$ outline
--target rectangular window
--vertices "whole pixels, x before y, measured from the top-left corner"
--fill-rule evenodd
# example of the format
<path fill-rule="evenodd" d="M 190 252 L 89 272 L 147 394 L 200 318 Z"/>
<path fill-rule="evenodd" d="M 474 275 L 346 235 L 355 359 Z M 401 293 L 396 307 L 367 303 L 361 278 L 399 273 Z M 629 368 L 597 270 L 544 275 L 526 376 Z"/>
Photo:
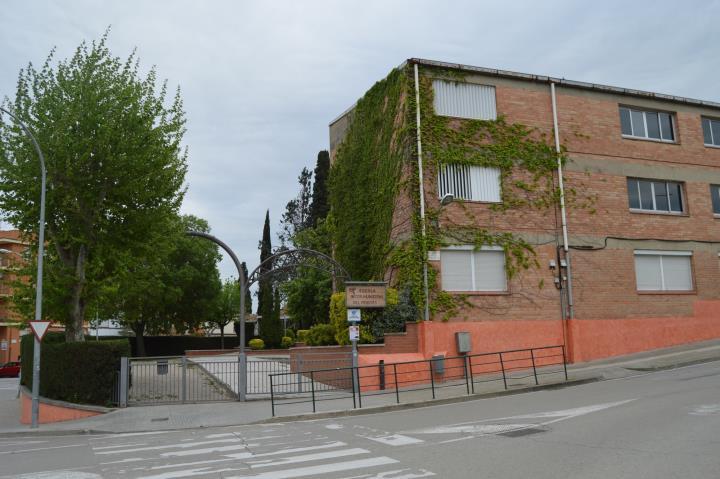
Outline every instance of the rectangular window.
<path fill-rule="evenodd" d="M 433 101 L 436 114 L 440 115 L 460 118 L 486 120 L 493 120 L 497 119 L 495 90 L 494 86 L 483 85 L 435 79 L 433 83 Z"/>
<path fill-rule="evenodd" d="M 507 285 L 505 267 L 505 254 L 503 250 L 489 247 L 476 251 L 470 246 L 458 246 L 441 250 L 441 266 L 442 288 L 446 291 L 474 291 L 497 292 L 507 291 Z"/>
<path fill-rule="evenodd" d="M 464 165 L 446 164 L 441 166 L 438 176 L 438 194 L 441 199 L 448 194 L 452 194 L 455 199 L 488 202 L 501 202 L 501 169 L 495 168 Z"/>
<path fill-rule="evenodd" d="M 629 205 L 630 209 L 652 211 L 675 213 L 683 213 L 682 184 L 678 182 L 666 181 L 658 181 L 632 178 L 628 178 L 627 181 Z"/>
<path fill-rule="evenodd" d="M 669 142 L 674 142 L 673 119 L 672 114 L 666 112 L 648 111 L 624 107 L 620 107 L 620 111 L 621 129 L 623 136 L 650 139 Z"/>
<path fill-rule="evenodd" d="M 704 144 L 710 146 L 720 146 L 720 120 L 707 118 L 702 118 L 703 136 L 704 140 Z"/>
<path fill-rule="evenodd" d="M 713 213 L 720 216 L 720 185 L 710 185 L 711 198 L 712 200 Z"/>
<path fill-rule="evenodd" d="M 637 291 L 689 291 L 693 290 L 692 268 L 691 263 L 692 253 L 684 251 L 669 251 L 635 250 L 635 264 Z"/>

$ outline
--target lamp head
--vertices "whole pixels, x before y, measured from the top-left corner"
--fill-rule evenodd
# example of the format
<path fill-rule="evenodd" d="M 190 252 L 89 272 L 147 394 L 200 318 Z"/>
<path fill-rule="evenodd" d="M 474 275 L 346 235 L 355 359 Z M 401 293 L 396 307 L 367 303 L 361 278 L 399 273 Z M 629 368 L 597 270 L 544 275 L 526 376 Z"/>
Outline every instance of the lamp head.
<path fill-rule="evenodd" d="M 449 204 L 454 201 L 454 195 L 451 193 L 446 193 L 442 198 L 440 202 L 441 206 L 445 206 Z"/>

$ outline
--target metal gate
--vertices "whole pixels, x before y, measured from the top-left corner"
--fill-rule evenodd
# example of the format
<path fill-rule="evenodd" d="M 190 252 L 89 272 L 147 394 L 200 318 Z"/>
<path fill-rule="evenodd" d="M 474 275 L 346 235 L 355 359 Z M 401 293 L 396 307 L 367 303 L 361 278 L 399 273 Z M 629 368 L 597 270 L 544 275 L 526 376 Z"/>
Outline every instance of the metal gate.
<path fill-rule="evenodd" d="M 243 376 L 237 354 L 210 356 L 190 356 L 122 358 L 121 369 L 117 375 L 117 386 L 112 399 L 113 403 L 121 406 L 222 401 L 238 401 L 238 386 Z M 269 374 L 291 373 L 309 368 L 350 367 L 351 363 L 351 355 L 313 353 L 305 355 L 297 354 L 289 355 L 247 355 L 246 388 L 246 395 L 256 398 L 270 398 L 271 388 Z"/>

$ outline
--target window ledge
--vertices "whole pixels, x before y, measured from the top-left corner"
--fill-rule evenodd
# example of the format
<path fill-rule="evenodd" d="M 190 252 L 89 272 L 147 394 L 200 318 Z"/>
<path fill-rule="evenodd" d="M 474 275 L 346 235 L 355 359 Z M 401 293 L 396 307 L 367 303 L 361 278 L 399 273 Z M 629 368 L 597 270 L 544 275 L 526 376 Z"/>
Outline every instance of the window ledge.
<path fill-rule="evenodd" d="M 720 219 L 720 213 L 715 213 L 714 212 L 713 217 L 716 219 Z"/>
<path fill-rule="evenodd" d="M 704 147 L 714 149 L 720 149 L 720 145 L 708 144 L 704 143 Z"/>
<path fill-rule="evenodd" d="M 452 291 L 442 290 L 450 294 L 470 296 L 506 296 L 510 295 L 510 291 Z"/>
<path fill-rule="evenodd" d="M 698 291 L 694 290 L 682 290 L 678 291 L 670 290 L 666 291 L 654 290 L 641 290 L 643 291 L 638 290 L 637 293 L 639 295 L 696 295 Z"/>
<path fill-rule="evenodd" d="M 634 214 L 638 214 L 657 215 L 661 216 L 682 217 L 690 217 L 689 213 L 685 212 L 680 213 L 678 212 L 670 212 L 650 210 L 647 210 L 631 208 L 630 207 L 629 212 Z"/>
<path fill-rule="evenodd" d="M 465 199 L 461 199 L 457 198 L 453 200 L 453 202 L 464 203 L 478 204 L 499 205 L 503 204 L 503 202 L 501 201 L 476 200 Z"/>
<path fill-rule="evenodd" d="M 658 139 L 643 137 L 639 137 L 627 135 L 623 135 L 620 136 L 624 139 L 638 141 L 645 141 L 670 145 L 680 145 L 679 141 L 671 140 L 666 140 Z"/>

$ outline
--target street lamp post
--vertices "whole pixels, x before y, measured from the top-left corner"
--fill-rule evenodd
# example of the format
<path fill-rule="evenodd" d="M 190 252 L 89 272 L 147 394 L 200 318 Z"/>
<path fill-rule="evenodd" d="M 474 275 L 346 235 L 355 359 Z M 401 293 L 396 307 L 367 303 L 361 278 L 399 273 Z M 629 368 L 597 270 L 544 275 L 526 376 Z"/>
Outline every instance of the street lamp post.
<path fill-rule="evenodd" d="M 240 374 L 238 378 L 238 401 L 246 401 L 247 377 L 247 358 L 245 352 L 245 280 L 240 262 L 235 254 L 229 246 L 216 237 L 208 233 L 193 231 L 187 231 L 186 234 L 190 236 L 205 238 L 215 243 L 224 249 L 229 255 L 233 261 L 238 271 L 238 278 L 240 290 L 240 327 L 239 350 L 238 359 Z"/>
<path fill-rule="evenodd" d="M 43 275 L 44 239 L 45 211 L 46 179 L 46 169 L 44 156 L 36 139 L 29 129 L 16 115 L 1 106 L 0 111 L 6 113 L 18 123 L 24 132 L 30 139 L 38 155 L 41 167 L 41 191 L 39 224 L 37 272 L 36 287 L 35 314 L 34 319 L 39 322 L 42 318 L 42 297 Z M 40 342 L 35 335 L 34 343 L 33 366 L 32 399 L 32 411 L 31 428 L 38 428 L 39 404 L 40 349 Z"/>

